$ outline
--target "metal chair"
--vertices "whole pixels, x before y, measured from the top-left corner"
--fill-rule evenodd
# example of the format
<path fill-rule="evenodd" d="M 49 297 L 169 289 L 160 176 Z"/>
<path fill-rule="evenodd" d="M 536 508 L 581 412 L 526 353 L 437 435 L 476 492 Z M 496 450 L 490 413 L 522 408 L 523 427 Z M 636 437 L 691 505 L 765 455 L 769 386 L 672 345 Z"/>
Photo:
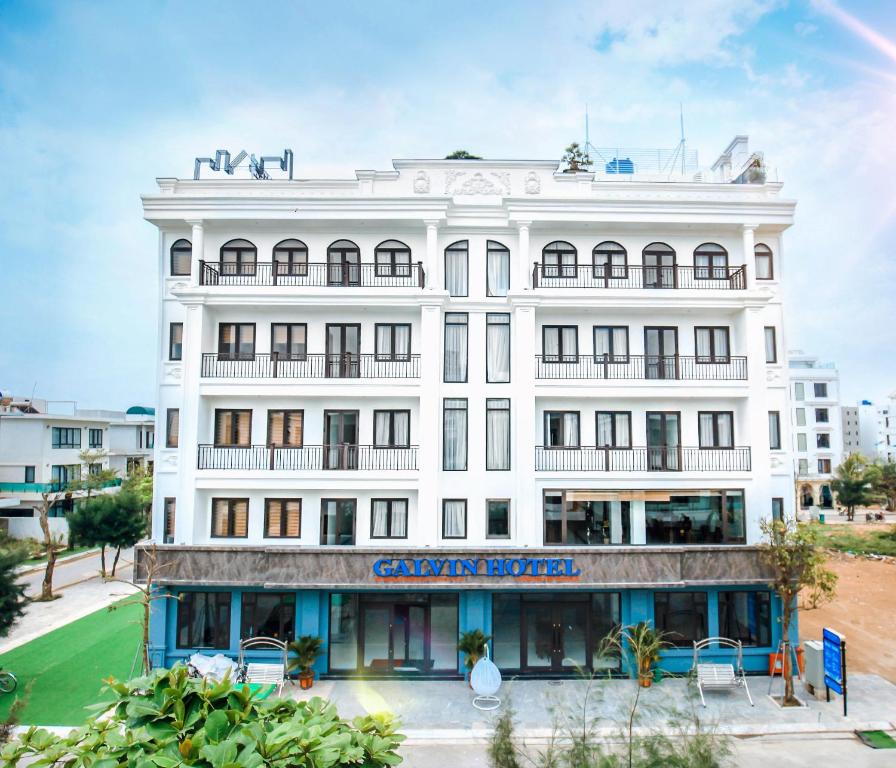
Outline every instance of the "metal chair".
<path fill-rule="evenodd" d="M 473 706 L 478 709 L 484 711 L 494 710 L 500 706 L 502 700 L 494 695 L 499 689 L 502 682 L 502 678 L 499 668 L 490 660 L 488 644 L 485 645 L 485 657 L 478 660 L 470 674 L 470 684 L 476 695 L 473 700 Z"/>
<path fill-rule="evenodd" d="M 278 697 L 281 693 L 287 674 L 287 663 L 288 647 L 286 642 L 274 638 L 264 637 L 254 637 L 240 641 L 239 656 L 239 667 L 243 674 L 244 681 L 251 685 L 275 685 Z M 246 663 L 245 652 L 252 650 L 277 650 L 281 655 L 280 661 L 271 663 Z"/>
<path fill-rule="evenodd" d="M 694 651 L 692 671 L 696 673 L 697 685 L 702 704 L 706 706 L 704 691 L 723 690 L 730 690 L 743 686 L 751 706 L 755 706 L 747 684 L 746 676 L 743 666 L 743 651 L 742 642 L 722 637 L 713 637 L 694 642 Z M 733 649 L 735 653 L 735 664 L 699 663 L 700 652 L 714 645 L 726 649 Z M 713 652 L 719 648 L 712 648 Z"/>

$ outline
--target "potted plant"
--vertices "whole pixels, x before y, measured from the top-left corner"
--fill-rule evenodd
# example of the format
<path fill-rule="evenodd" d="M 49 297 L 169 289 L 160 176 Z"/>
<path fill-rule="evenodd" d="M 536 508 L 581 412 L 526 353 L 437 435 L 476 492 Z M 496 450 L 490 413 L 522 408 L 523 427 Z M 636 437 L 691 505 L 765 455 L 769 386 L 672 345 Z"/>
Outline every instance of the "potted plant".
<path fill-rule="evenodd" d="M 761 159 L 757 157 L 750 164 L 747 170 L 747 179 L 749 183 L 754 183 L 763 184 L 766 180 L 766 170 L 762 163 Z"/>
<path fill-rule="evenodd" d="M 486 645 L 492 637 L 484 634 L 479 628 L 461 633 L 458 643 L 458 650 L 465 654 L 465 666 L 469 673 L 472 670 L 477 661 L 485 655 L 486 651 Z"/>
<path fill-rule="evenodd" d="M 312 688 L 314 677 L 313 665 L 322 652 L 322 638 L 311 635 L 305 635 L 288 644 L 289 652 L 293 655 L 289 662 L 288 671 L 299 670 L 298 678 L 302 691 Z"/>
<path fill-rule="evenodd" d="M 563 156 L 561 162 L 566 164 L 565 173 L 574 173 L 590 170 L 592 163 L 589 154 L 576 142 L 574 142 L 567 147 Z"/>
<path fill-rule="evenodd" d="M 669 644 L 665 639 L 665 634 L 652 628 L 649 622 L 644 621 L 628 628 L 624 631 L 625 641 L 635 660 L 640 685 L 645 688 L 650 687 L 654 677 L 652 667 L 660 658 L 660 651 Z"/>

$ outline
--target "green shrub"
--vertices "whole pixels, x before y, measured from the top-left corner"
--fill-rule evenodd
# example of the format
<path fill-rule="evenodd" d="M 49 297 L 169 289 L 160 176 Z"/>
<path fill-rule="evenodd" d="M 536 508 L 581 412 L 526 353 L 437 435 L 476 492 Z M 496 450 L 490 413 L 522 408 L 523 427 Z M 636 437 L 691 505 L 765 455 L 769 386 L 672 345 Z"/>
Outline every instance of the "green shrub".
<path fill-rule="evenodd" d="M 405 737 L 395 732 L 395 722 L 390 715 L 367 715 L 350 722 L 340 719 L 334 705 L 317 697 L 307 701 L 274 699 L 262 702 L 254 698 L 247 687 L 232 685 L 228 679 L 216 684 L 189 678 L 185 667 L 179 664 L 170 670 L 155 670 L 151 675 L 124 683 L 109 681 L 109 687 L 119 698 L 111 705 L 97 705 L 103 709 L 111 708 L 111 715 L 101 721 L 92 719 L 85 726 L 60 739 L 44 729 L 32 728 L 0 751 L 3 766 L 31 764 L 105 768 L 173 768 L 180 765 L 222 768 L 259 768 L 263 766 L 295 766 L 299 768 L 334 768 L 341 765 L 374 768 L 397 765 L 403 760 L 395 751 Z"/>

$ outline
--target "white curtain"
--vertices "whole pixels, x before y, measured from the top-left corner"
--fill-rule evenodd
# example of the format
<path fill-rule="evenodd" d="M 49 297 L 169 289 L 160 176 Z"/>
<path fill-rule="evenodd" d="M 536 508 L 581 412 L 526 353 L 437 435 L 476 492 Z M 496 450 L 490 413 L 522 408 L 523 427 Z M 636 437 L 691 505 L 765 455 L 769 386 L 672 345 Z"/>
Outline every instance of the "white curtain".
<path fill-rule="evenodd" d="M 467 375 L 467 336 L 468 330 L 466 322 L 450 322 L 451 315 L 446 315 L 445 338 L 444 378 L 446 382 L 465 382 Z"/>
<path fill-rule="evenodd" d="M 394 344 L 393 355 L 398 359 L 409 359 L 410 353 L 410 325 L 396 325 L 394 328 Z"/>
<path fill-rule="evenodd" d="M 487 429 L 486 442 L 487 470 L 510 470 L 510 413 L 508 400 L 498 400 L 496 401 L 489 401 L 487 411 Z"/>
<path fill-rule="evenodd" d="M 564 327 L 562 330 L 562 348 L 564 361 L 575 361 L 578 354 L 577 345 L 578 327 Z"/>
<path fill-rule="evenodd" d="M 487 294 L 490 296 L 506 296 L 509 290 L 509 252 L 505 250 L 489 250 L 487 254 Z"/>
<path fill-rule="evenodd" d="M 385 411 L 375 412 L 374 437 L 374 444 L 378 447 L 388 447 L 390 444 L 390 425 L 392 413 Z"/>
<path fill-rule="evenodd" d="M 717 420 L 718 428 L 719 447 L 725 448 L 729 448 L 733 447 L 733 427 L 731 414 L 725 413 L 720 413 Z"/>
<path fill-rule="evenodd" d="M 579 447 L 579 413 L 563 413 L 563 447 Z"/>
<path fill-rule="evenodd" d="M 373 506 L 372 537 L 388 537 L 388 520 L 389 502 L 384 500 L 374 500 Z"/>
<path fill-rule="evenodd" d="M 407 535 L 407 502 L 403 500 L 392 500 L 392 528 L 391 532 L 392 536 L 402 538 Z"/>
<path fill-rule="evenodd" d="M 708 358 L 711 354 L 710 336 L 711 330 L 704 328 L 698 328 L 696 334 L 696 350 L 698 358 Z"/>
<path fill-rule="evenodd" d="M 466 538 L 465 525 L 466 502 L 463 500 L 445 500 L 443 503 L 443 536 L 446 538 Z"/>
<path fill-rule="evenodd" d="M 714 421 L 713 414 L 709 413 L 701 413 L 699 416 L 699 443 L 701 447 L 714 447 L 713 428 Z"/>
<path fill-rule="evenodd" d="M 510 381 L 510 325 L 506 322 L 499 323 L 489 320 L 487 326 L 487 382 L 501 383 Z"/>
<path fill-rule="evenodd" d="M 613 414 L 609 413 L 597 413 L 597 439 L 596 443 L 598 447 L 604 447 L 613 446 Z"/>
<path fill-rule="evenodd" d="M 444 415 L 444 470 L 465 470 L 467 463 L 467 421 L 466 400 L 446 399 Z"/>
<path fill-rule="evenodd" d="M 713 330 L 714 338 L 715 356 L 718 358 L 724 359 L 728 358 L 729 353 L 728 344 L 728 336 L 727 329 L 723 328 L 717 328 Z"/>
<path fill-rule="evenodd" d="M 445 255 L 445 286 L 450 296 L 466 296 L 468 293 L 468 255 L 466 250 L 446 250 Z"/>
<path fill-rule="evenodd" d="M 380 325 L 376 327 L 376 343 L 375 347 L 377 354 L 386 357 L 391 357 L 393 353 L 392 342 L 392 326 L 386 325 Z"/>
<path fill-rule="evenodd" d="M 397 411 L 393 413 L 393 427 L 394 445 L 401 447 L 408 446 L 410 442 L 409 435 L 409 412 Z"/>
<path fill-rule="evenodd" d="M 543 356 L 554 361 L 559 353 L 559 328 L 546 328 L 544 334 L 544 345 Z"/>
<path fill-rule="evenodd" d="M 779 423 L 779 413 L 771 410 L 768 414 L 769 426 L 769 438 L 770 448 L 775 449 L 780 449 L 781 445 Z"/>
<path fill-rule="evenodd" d="M 765 327 L 765 346 L 766 362 L 775 362 L 777 359 L 776 340 L 776 336 L 774 327 Z"/>

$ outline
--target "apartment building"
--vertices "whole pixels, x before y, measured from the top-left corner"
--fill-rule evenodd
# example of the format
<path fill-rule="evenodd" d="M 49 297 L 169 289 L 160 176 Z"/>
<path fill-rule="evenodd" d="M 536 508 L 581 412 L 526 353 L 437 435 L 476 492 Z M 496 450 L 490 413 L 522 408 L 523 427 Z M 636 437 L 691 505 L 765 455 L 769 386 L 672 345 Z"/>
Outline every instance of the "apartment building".
<path fill-rule="evenodd" d="M 860 401 L 854 406 L 841 405 L 841 419 L 843 435 L 843 453 L 845 457 L 852 453 L 857 453 L 870 460 L 876 460 L 878 456 L 878 410 L 870 400 L 865 399 Z"/>
<path fill-rule="evenodd" d="M 761 672 L 778 639 L 778 607 L 757 554 L 761 518 L 795 513 L 781 284 L 784 232 L 792 223 L 794 204 L 764 172 L 739 136 L 708 172 L 673 172 L 622 152 L 588 172 L 564 172 L 555 161 L 396 160 L 389 171 L 358 171 L 353 179 L 256 178 L 233 171 L 226 157 L 198 179 L 159 178 L 159 192 L 143 196 L 144 217 L 159 229 L 159 389 L 152 542 L 138 550 L 138 571 L 145 573 L 154 546 L 158 584 L 181 599 L 153 602 L 151 653 L 155 664 L 170 664 L 204 648 L 235 655 L 241 637 L 320 635 L 326 649 L 316 668 L 324 676 L 454 677 L 462 673 L 457 634 L 476 627 L 493 636 L 493 658 L 508 673 L 555 676 L 598 665 L 597 646 L 612 627 L 648 619 L 675 639 L 663 666 L 688 669 L 693 638 L 723 634 L 745 641 L 748 668 Z"/>
<path fill-rule="evenodd" d="M 154 409 L 136 406 L 126 412 L 78 409 L 74 403 L 53 403 L 45 400 L 0 395 L 0 523 L 9 534 L 21 538 L 42 536 L 35 513 L 45 493 L 57 493 L 89 473 L 109 469 L 117 473 L 117 480 L 109 486 L 114 487 L 136 467 L 152 470 L 155 422 Z M 50 511 L 51 529 L 64 536 L 68 531 L 65 515 L 78 500 L 80 494 L 74 493 L 54 500 Z"/>
<path fill-rule="evenodd" d="M 813 507 L 833 508 L 834 499 L 831 487 L 832 474 L 844 457 L 843 420 L 840 407 L 839 372 L 833 363 L 820 361 L 818 357 L 804 354 L 800 349 L 788 353 L 788 363 L 791 391 L 791 414 L 797 497 L 801 510 Z"/>

